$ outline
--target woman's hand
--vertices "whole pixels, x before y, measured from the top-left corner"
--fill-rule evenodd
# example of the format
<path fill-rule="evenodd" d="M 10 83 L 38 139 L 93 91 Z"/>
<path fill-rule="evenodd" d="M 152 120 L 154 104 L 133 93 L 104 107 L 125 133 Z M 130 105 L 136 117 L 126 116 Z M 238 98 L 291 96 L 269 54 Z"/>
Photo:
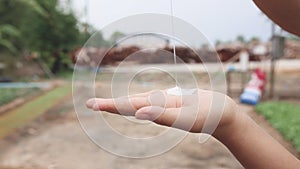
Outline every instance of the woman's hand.
<path fill-rule="evenodd" d="M 270 136 L 267 134 L 248 117 L 241 112 L 237 112 L 237 105 L 232 99 L 220 93 L 210 91 L 198 90 L 195 95 L 179 96 L 169 95 L 164 91 L 154 91 L 113 99 L 103 99 L 97 98 L 88 100 L 86 104 L 88 108 L 98 111 L 100 110 L 128 116 L 135 116 L 137 119 L 150 120 L 158 124 L 174 127 L 192 132 L 201 132 L 205 122 L 205 126 L 213 126 L 218 122 L 213 135 L 229 149 L 245 168 L 266 169 L 281 169 L 285 168 L 294 169 L 298 169 L 300 165 L 300 161 L 296 158 Z"/>
<path fill-rule="evenodd" d="M 99 98 L 89 99 L 86 104 L 88 108 L 90 108 L 96 111 L 106 111 L 111 113 L 124 115 L 127 116 L 134 116 L 138 119 L 145 120 L 149 120 L 161 125 L 173 127 L 192 132 L 201 132 L 205 121 L 210 113 L 211 111 L 212 118 L 211 123 L 218 123 L 217 128 L 221 128 L 223 129 L 230 126 L 236 118 L 236 103 L 230 98 L 223 94 L 215 92 L 197 89 L 199 90 L 194 95 L 185 95 L 181 96 L 169 95 L 166 90 L 160 90 L 123 97 L 112 99 L 105 99 Z M 213 118 L 218 116 L 221 118 Z"/>

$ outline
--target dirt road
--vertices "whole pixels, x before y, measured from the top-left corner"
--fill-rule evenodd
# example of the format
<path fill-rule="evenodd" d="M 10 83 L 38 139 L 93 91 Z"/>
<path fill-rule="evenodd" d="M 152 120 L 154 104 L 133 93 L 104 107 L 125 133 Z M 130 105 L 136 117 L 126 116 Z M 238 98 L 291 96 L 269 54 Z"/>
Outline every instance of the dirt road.
<path fill-rule="evenodd" d="M 198 134 L 190 134 L 181 142 L 171 150 L 158 156 L 144 159 L 134 159 L 119 157 L 107 152 L 100 148 L 89 139 L 80 126 L 75 114 L 73 110 L 69 110 L 65 115 L 55 120 L 45 121 L 36 126 L 34 132 L 28 131 L 30 134 L 13 141 L 4 151 L 0 152 L 0 166 L 33 168 L 38 169 L 133 169 L 212 169 L 241 169 L 243 168 L 239 163 L 223 145 L 213 138 L 203 144 L 198 144 Z M 105 116 L 114 127 L 124 134 L 140 136 L 148 132 L 156 134 L 166 130 L 166 128 L 151 124 L 141 125 L 120 116 L 105 114 Z M 148 76 L 137 77 L 130 88 L 131 92 L 138 92 L 150 90 L 154 88 L 167 88 L 169 83 L 168 78 L 160 76 L 156 77 Z M 99 82 L 97 96 L 109 97 L 108 95 L 104 96 L 108 89 L 110 82 L 110 76 L 103 76 Z M 116 142 L 116 140 L 109 140 L 110 137 L 107 131 L 102 131 L 99 137 L 106 138 L 108 142 Z M 241 112 L 246 113 L 254 110 L 246 106 L 241 106 Z M 151 151 L 152 147 L 143 147 L 144 151 Z M 209 86 L 202 82 L 202 87 Z M 94 120 L 87 115 L 87 120 Z M 100 124 L 92 125 L 96 128 Z M 69 105 L 73 105 L 70 99 Z M 188 79 L 184 80 L 188 83 Z"/>
<path fill-rule="evenodd" d="M 62 123 L 49 123 L 42 127 L 41 133 L 22 140 L 9 150 L 3 157 L 0 163 L 5 166 L 16 167 L 32 167 L 44 169 L 44 168 L 61 169 L 121 169 L 125 168 L 132 169 L 149 169 L 184 168 L 188 169 L 201 168 L 209 169 L 224 168 L 242 168 L 235 159 L 231 155 L 225 147 L 217 141 L 213 139 L 204 144 L 199 144 L 197 135 L 190 134 L 186 139 L 169 152 L 156 157 L 141 160 L 137 159 L 133 159 L 121 158 L 104 151 L 90 141 L 80 127 L 76 118 L 72 115 L 68 120 Z M 129 126 L 126 130 L 131 130 Z M 121 121 L 125 119 L 117 119 Z"/>

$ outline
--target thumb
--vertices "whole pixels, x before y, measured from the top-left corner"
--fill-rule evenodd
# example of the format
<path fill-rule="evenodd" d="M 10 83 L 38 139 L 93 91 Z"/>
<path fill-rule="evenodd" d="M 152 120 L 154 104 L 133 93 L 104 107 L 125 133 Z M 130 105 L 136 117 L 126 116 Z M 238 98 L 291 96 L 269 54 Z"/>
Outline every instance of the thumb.
<path fill-rule="evenodd" d="M 135 117 L 138 119 L 143 120 L 155 121 L 157 119 L 165 112 L 165 108 L 157 106 L 146 106 L 148 107 L 144 107 L 140 109 L 135 113 Z"/>
<path fill-rule="evenodd" d="M 172 127 L 188 131 L 197 132 L 199 132 L 201 128 L 201 123 L 199 123 L 199 120 L 197 125 L 197 118 L 198 114 L 193 107 L 173 108 L 164 108 L 156 106 L 147 106 L 149 107 L 144 107 L 138 110 L 135 115 L 136 118 L 142 120 L 149 120 L 161 125 Z"/>

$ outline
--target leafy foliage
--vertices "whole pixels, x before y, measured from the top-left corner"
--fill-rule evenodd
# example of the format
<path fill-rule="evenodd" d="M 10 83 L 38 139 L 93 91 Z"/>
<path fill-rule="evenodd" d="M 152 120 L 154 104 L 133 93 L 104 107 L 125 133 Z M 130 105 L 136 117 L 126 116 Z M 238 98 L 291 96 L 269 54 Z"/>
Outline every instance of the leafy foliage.
<path fill-rule="evenodd" d="M 19 97 L 24 97 L 35 92 L 39 91 L 39 89 L 33 88 L 32 89 L 28 88 L 29 89 L 25 88 L 21 88 L 23 89 L 0 89 L 1 96 L 0 99 L 0 106 L 9 102 Z"/>
<path fill-rule="evenodd" d="M 1 25 L 0 26 L 0 46 L 2 46 L 8 49 L 10 52 L 17 53 L 17 48 L 13 45 L 15 44 L 11 43 L 8 39 L 5 38 L 14 37 L 19 37 L 20 35 L 20 34 L 19 30 L 15 27 L 11 25 L 7 24 L 3 24 Z"/>
<path fill-rule="evenodd" d="M 38 54 L 38 55 L 51 69 L 55 73 L 68 67 L 68 63 L 64 62 L 68 59 L 68 53 L 76 47 L 82 45 L 83 36 L 78 27 L 78 21 L 72 11 L 65 11 L 61 8 L 58 7 L 60 1 L 56 0 L 1 0 L 0 5 L 0 51 L 7 50 L 7 49 L 16 55 L 20 55 L 25 52 L 29 54 L 33 52 Z"/>
<path fill-rule="evenodd" d="M 238 41 L 242 43 L 245 43 L 246 41 L 244 36 L 242 35 L 238 35 L 236 39 L 236 41 Z"/>
<path fill-rule="evenodd" d="M 71 62 L 69 55 L 75 48 L 82 46 L 86 40 L 90 37 L 91 33 L 96 31 L 92 26 L 87 23 L 80 23 L 75 16 L 72 10 L 68 6 L 62 7 L 58 0 L 0 0 L 0 54 L 4 53 L 1 57 L 5 56 L 9 52 L 19 60 L 22 60 L 21 56 L 25 54 L 29 58 L 37 58 L 40 64 L 42 60 L 49 67 L 54 74 L 56 74 L 69 69 Z M 102 35 L 91 44 L 99 46 L 107 47 L 111 45 L 111 41 L 106 41 Z M 118 32 L 114 38 L 119 37 L 123 33 Z"/>
<path fill-rule="evenodd" d="M 113 33 L 110 38 L 111 43 L 114 44 L 121 38 L 122 38 L 126 35 L 125 34 L 119 31 L 117 31 Z"/>
<path fill-rule="evenodd" d="M 46 18 L 44 15 L 37 15 L 35 11 L 29 11 L 27 17 L 32 19 L 27 19 L 25 25 L 22 30 L 22 36 L 30 35 L 26 40 L 22 41 L 23 46 L 31 51 L 35 51 L 39 53 L 40 57 L 50 66 L 53 73 L 56 73 L 63 69 L 65 69 L 69 66 L 63 62 L 64 58 L 68 57 L 68 52 L 70 52 L 75 46 L 79 45 L 79 41 L 80 33 L 77 27 L 77 20 L 72 12 L 66 13 L 57 9 L 58 1 L 56 0 L 47 1 L 41 0 L 36 0 L 43 10 L 47 12 Z M 26 25 L 31 25 L 30 27 Z"/>
<path fill-rule="evenodd" d="M 267 103 L 262 103 L 257 106 L 256 108 L 257 112 L 258 112 L 265 116 L 265 117 L 278 131 L 282 133 L 284 137 L 291 141 L 295 146 L 300 153 L 300 134 L 299 136 L 300 130 L 300 106 L 282 102 L 265 102 Z"/>

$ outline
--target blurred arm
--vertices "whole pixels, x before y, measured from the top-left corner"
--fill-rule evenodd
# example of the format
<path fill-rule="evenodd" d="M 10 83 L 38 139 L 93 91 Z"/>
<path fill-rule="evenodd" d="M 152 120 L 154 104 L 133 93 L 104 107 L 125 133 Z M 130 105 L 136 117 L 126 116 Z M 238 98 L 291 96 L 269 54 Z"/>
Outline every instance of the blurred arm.
<path fill-rule="evenodd" d="M 300 0 L 253 0 L 256 5 L 272 20 L 277 24 L 287 31 L 296 35 L 300 36 Z"/>
<path fill-rule="evenodd" d="M 236 115 L 238 116 L 236 121 L 229 127 L 222 129 L 218 129 L 213 135 L 226 146 L 246 169 L 300 169 L 300 164 L 299 160 L 295 157 L 282 146 L 261 128 L 251 119 L 247 116 L 240 112 Z"/>
<path fill-rule="evenodd" d="M 227 96 L 226 98 L 224 112 L 218 126 L 213 135 L 216 138 L 226 146 L 234 155 L 246 169 L 300 169 L 300 161 L 269 135 L 262 130 L 256 123 L 245 114 L 239 111 L 235 102 Z M 165 106 L 153 106 L 149 101 L 150 96 L 157 96 L 153 98 L 160 102 L 160 98 L 164 98 L 162 95 L 149 92 L 130 96 L 112 99 L 107 99 L 95 98 L 88 100 L 86 104 L 88 108 L 98 111 L 101 110 L 116 114 L 129 115 L 134 116 L 138 119 L 145 120 L 149 120 L 161 125 L 169 126 L 196 133 L 200 132 L 205 121 L 208 115 L 213 97 L 219 96 L 213 93 L 215 92 L 199 90 L 198 99 L 190 98 L 192 99 L 182 101 L 180 97 L 165 95 Z M 194 112 L 194 105 L 200 106 L 199 112 Z"/>

